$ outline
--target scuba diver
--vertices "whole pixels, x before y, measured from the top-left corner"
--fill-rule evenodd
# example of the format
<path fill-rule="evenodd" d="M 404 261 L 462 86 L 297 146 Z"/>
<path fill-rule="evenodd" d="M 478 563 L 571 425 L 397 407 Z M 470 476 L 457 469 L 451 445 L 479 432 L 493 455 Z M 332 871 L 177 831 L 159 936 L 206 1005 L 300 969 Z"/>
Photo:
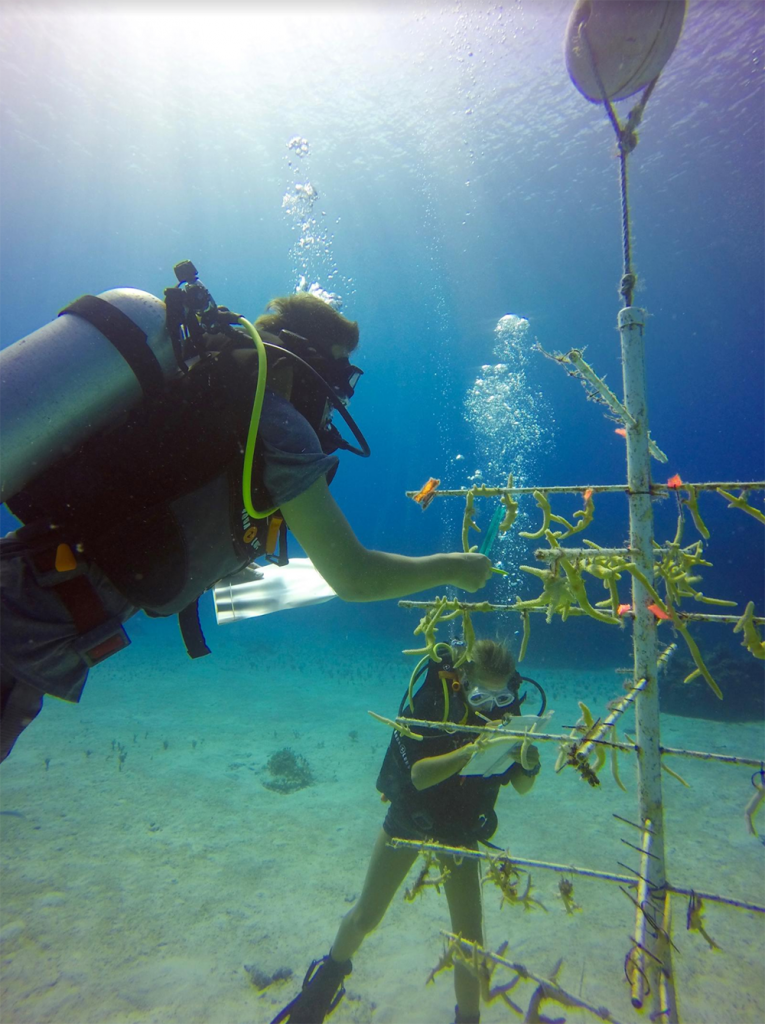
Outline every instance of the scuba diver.
<path fill-rule="evenodd" d="M 44 694 L 79 702 L 89 669 L 130 644 L 123 624 L 141 609 L 151 616 L 177 615 L 189 656 L 209 654 L 199 623 L 197 603 L 202 594 L 222 580 L 238 578 L 256 558 L 287 564 L 286 533 L 289 528 L 323 578 L 343 600 L 364 602 L 395 598 L 447 584 L 473 593 L 488 581 L 492 563 L 479 553 L 446 552 L 416 558 L 365 548 L 360 542 L 327 488 L 338 466 L 337 448 L 367 457 L 370 448 L 346 408 L 362 372 L 349 362 L 359 340 L 359 327 L 313 294 L 302 292 L 273 300 L 255 324 L 215 303 L 189 260 L 174 267 L 179 286 L 165 289 L 165 301 L 135 289 L 120 289 L 75 300 L 56 320 L 0 352 L 0 379 L 2 383 L 0 497 L 24 526 L 0 540 L 0 761 L 6 758 L 20 734 L 40 712 Z M 331 419 L 336 412 L 350 427 L 358 446 L 345 441 Z"/>
<path fill-rule="evenodd" d="M 424 738 L 418 741 L 396 731 L 392 737 L 377 780 L 377 789 L 390 806 L 374 845 L 361 896 L 342 921 L 329 953 L 309 966 L 301 991 L 270 1024 L 321 1024 L 340 1001 L 345 991 L 343 980 L 352 970 L 351 958 L 367 935 L 379 925 L 395 894 L 419 854 L 416 850 L 389 846 L 391 837 L 418 841 L 434 840 L 443 844 L 477 849 L 477 842 L 488 844 L 497 827 L 495 804 L 501 787 L 510 784 L 519 795 L 529 792 L 540 769 L 538 748 L 528 744 L 525 754 L 527 769 L 520 762 L 522 741 L 512 745 L 508 757 L 518 757 L 499 775 L 460 774 L 481 747 L 471 733 L 414 727 Z M 523 681 L 533 683 L 543 696 L 542 713 L 546 702 L 541 686 L 518 675 L 512 654 L 504 645 L 484 639 L 474 644 L 471 661 L 454 670 L 461 645 L 439 644 L 435 650 L 442 660 L 428 662 L 424 682 L 416 693 L 417 669 L 399 710 L 400 717 L 474 725 L 501 721 L 506 714 L 519 715 L 526 695 L 518 696 Z M 477 860 L 441 856 L 440 861 L 453 932 L 470 941 L 483 943 L 481 887 Z M 479 981 L 458 963 L 454 968 L 455 1024 L 476 1024 L 479 1020 Z"/>

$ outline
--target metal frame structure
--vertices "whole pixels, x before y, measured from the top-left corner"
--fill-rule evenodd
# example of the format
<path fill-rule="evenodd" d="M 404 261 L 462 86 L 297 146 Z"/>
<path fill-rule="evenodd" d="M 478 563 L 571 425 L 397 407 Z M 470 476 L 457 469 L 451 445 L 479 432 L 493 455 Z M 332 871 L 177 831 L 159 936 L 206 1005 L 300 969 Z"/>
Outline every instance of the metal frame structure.
<path fill-rule="evenodd" d="M 628 555 L 640 572 L 632 577 L 633 659 L 633 685 L 619 703 L 576 751 L 582 759 L 599 743 L 635 752 L 637 759 L 638 822 L 627 822 L 640 830 L 640 862 L 634 878 L 595 872 L 587 868 L 530 861 L 534 866 L 620 882 L 637 891 L 633 899 L 636 915 L 632 950 L 626 955 L 632 1004 L 637 1010 L 649 1009 L 651 1018 L 675 1023 L 679 1021 L 674 981 L 668 902 L 670 894 L 710 900 L 765 914 L 765 906 L 726 896 L 673 886 L 667 880 L 664 844 L 664 813 L 662 793 L 662 757 L 671 754 L 763 768 L 763 760 L 662 747 L 661 741 L 656 624 L 651 595 L 639 575 L 653 588 L 655 557 L 663 552 L 654 545 L 653 499 L 669 489 L 651 482 L 650 462 L 652 443 L 648 433 L 644 357 L 645 313 L 641 308 L 628 305 L 620 310 L 618 319 L 622 356 L 624 397 L 623 412 L 627 445 L 627 485 L 612 485 L 536 487 L 484 487 L 473 489 L 472 494 L 510 496 L 533 493 L 626 492 L 629 505 L 629 547 L 625 549 L 596 549 L 599 555 Z M 636 733 L 635 744 L 610 743 L 604 738 L 616 719 L 632 703 L 635 709 Z M 558 547 L 535 552 L 537 560 L 548 561 L 594 553 L 591 549 Z M 448 605 L 467 613 L 513 611 L 515 606 L 455 601 Z M 765 482 L 755 481 L 730 484 L 699 483 L 685 486 L 700 490 L 739 488 L 743 490 L 765 490 Z M 737 623 L 739 616 L 681 613 L 683 620 Z M 439 601 L 399 601 L 401 608 L 434 609 Z M 571 737 L 534 733 L 534 742 L 565 741 Z M 436 490 L 435 496 L 469 496 L 470 489 Z M 438 727 L 440 723 L 426 723 L 405 719 L 406 725 Z M 763 625 L 765 619 L 756 617 L 754 624 Z M 515 865 L 528 863 L 512 858 Z M 414 844 L 425 850 L 428 844 Z"/>

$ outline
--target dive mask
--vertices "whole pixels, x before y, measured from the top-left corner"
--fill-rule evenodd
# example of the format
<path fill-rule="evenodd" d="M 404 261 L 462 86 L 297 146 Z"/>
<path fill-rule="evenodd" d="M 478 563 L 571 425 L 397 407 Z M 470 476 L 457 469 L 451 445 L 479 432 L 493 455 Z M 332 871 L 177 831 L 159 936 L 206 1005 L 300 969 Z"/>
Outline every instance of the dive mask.
<path fill-rule="evenodd" d="M 280 348 L 266 343 L 265 348 L 287 354 L 293 362 L 294 382 L 290 402 L 315 430 L 323 451 L 330 455 L 339 448 L 367 458 L 370 452 L 367 442 L 346 408 L 363 371 L 350 363 L 347 357 L 335 358 L 320 351 L 305 338 L 285 329 L 279 333 Z M 338 412 L 358 442 L 357 448 L 344 439 L 331 421 L 332 408 Z"/>
<path fill-rule="evenodd" d="M 478 708 L 489 709 L 494 707 L 503 708 L 512 704 L 517 698 L 517 692 L 507 687 L 497 691 L 488 689 L 484 689 L 479 686 L 473 686 L 467 694 L 466 699 L 469 705 L 474 709 Z"/>
<path fill-rule="evenodd" d="M 337 397 L 345 406 L 351 400 L 363 371 L 359 367 L 352 365 L 347 357 L 334 358 L 314 347 L 308 339 L 285 329 L 280 332 L 279 338 L 288 349 L 311 365 L 316 371 L 332 388 Z"/>
<path fill-rule="evenodd" d="M 508 679 L 504 687 L 500 689 L 495 689 L 476 683 L 466 686 L 465 698 L 469 706 L 474 709 L 490 710 L 494 708 L 507 708 L 520 700 L 518 691 L 523 678 L 514 671 Z"/>

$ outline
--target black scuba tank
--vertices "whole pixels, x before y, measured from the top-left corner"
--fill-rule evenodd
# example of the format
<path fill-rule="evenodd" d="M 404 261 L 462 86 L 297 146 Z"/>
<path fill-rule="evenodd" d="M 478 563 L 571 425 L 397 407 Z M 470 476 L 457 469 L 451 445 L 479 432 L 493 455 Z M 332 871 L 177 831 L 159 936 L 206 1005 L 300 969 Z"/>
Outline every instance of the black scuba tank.
<path fill-rule="evenodd" d="M 145 397 L 161 395 L 166 382 L 182 374 L 166 326 L 166 304 L 150 293 L 133 288 L 119 288 L 76 300 L 54 320 L 0 352 L 0 501 L 5 502 L 93 435 L 116 424 Z"/>

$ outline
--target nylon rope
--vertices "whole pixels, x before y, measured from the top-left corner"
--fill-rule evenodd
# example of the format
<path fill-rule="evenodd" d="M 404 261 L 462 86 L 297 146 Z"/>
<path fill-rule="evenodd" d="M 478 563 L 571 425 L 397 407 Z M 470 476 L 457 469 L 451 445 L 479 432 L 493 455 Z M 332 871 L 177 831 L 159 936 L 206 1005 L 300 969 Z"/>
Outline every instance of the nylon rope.
<path fill-rule="evenodd" d="M 586 30 L 586 22 L 582 22 L 579 27 L 579 35 L 584 44 L 596 82 L 600 91 L 603 103 L 617 139 L 619 157 L 623 255 L 623 272 L 619 288 L 625 307 L 632 305 L 634 291 L 637 279 L 632 267 L 632 261 L 627 158 L 637 145 L 638 140 L 636 129 L 640 122 L 647 102 L 658 80 L 658 74 L 648 85 L 644 91 L 639 102 L 628 115 L 625 125 L 621 125 L 607 93 L 598 69 Z"/>

